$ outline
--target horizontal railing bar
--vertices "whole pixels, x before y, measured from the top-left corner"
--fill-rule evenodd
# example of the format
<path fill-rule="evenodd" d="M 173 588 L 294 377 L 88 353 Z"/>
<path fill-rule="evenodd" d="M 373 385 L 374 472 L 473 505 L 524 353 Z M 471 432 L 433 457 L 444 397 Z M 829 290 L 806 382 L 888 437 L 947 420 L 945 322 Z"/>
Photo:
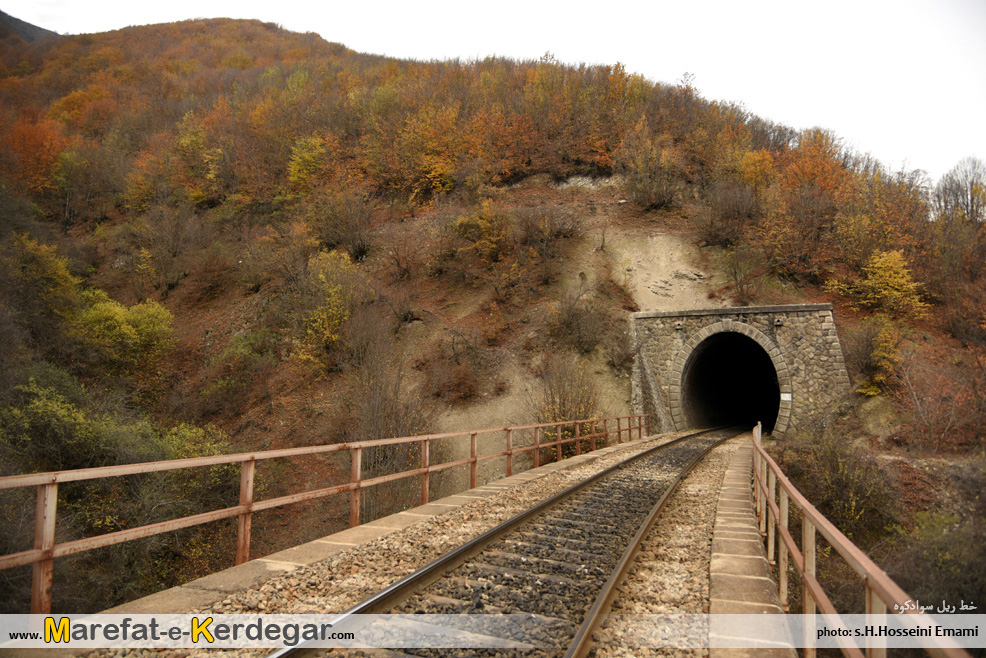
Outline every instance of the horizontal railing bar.
<path fill-rule="evenodd" d="M 811 504 L 789 480 L 776 462 L 755 439 L 753 443 L 756 457 L 764 460 L 770 472 L 775 475 L 777 485 L 787 493 L 789 502 L 802 513 L 803 518 L 813 525 L 816 529 L 887 607 L 894 605 L 902 607 L 911 599 L 884 571 L 854 544 Z M 832 615 L 838 618 L 838 614 L 815 575 L 806 571 L 804 558 L 788 529 L 779 523 L 779 508 L 762 478 L 758 468 L 753 468 L 753 486 L 773 514 L 773 521 L 778 535 L 787 547 L 790 559 L 801 577 L 808 594 L 816 603 L 823 615 Z M 919 642 L 924 650 L 936 657 L 949 658 L 969 658 L 969 653 L 959 648 L 935 646 L 921 637 Z M 863 658 L 865 654 L 850 640 L 844 642 L 841 638 L 839 643 L 843 653 L 855 657 Z M 917 615 L 915 610 L 906 610 L 906 614 Z"/>
<path fill-rule="evenodd" d="M 242 506 L 237 506 L 190 516 L 82 539 L 55 545 L 49 552 L 52 558 L 62 557 L 85 551 L 108 546 L 140 538 L 233 517 L 248 510 Z M 0 556 L 0 570 L 22 566 L 46 559 L 45 551 L 38 549 Z"/>
<path fill-rule="evenodd" d="M 774 471 L 777 478 L 777 484 L 787 491 L 790 503 L 794 504 L 828 542 L 859 575 L 868 578 L 874 590 L 881 593 L 881 597 L 891 608 L 894 603 L 903 606 L 909 599 L 907 593 L 890 579 L 883 570 L 855 545 L 824 516 L 796 489 L 777 464 L 760 446 L 755 446 L 758 451 L 767 461 L 768 466 Z"/>
<path fill-rule="evenodd" d="M 615 430 L 513 448 L 509 450 L 466 458 L 421 468 L 269 499 L 141 526 L 58 544 L 48 550 L 34 549 L 0 556 L 0 570 L 29 565 L 47 559 L 65 556 L 246 514 L 329 496 L 477 462 L 544 449 L 548 449 L 576 441 L 585 441 L 617 434 Z M 63 471 L 0 477 L 0 491 L 50 484 L 91 480 L 106 478 L 291 457 L 316 455 L 352 450 L 483 434 L 596 423 L 641 418 L 646 415 L 633 415 L 464 431 L 355 442 L 201 457 Z"/>
<path fill-rule="evenodd" d="M 346 492 L 358 488 L 359 483 L 346 483 L 316 490 L 312 490 L 254 502 L 251 507 L 251 511 L 256 512 L 291 504 L 297 503 Z"/>
<path fill-rule="evenodd" d="M 330 453 L 355 449 L 362 449 L 464 436 L 550 427 L 623 419 L 640 418 L 644 415 L 636 415 L 528 425 L 393 438 L 355 442 L 220 455 L 101 467 L 0 477 L 0 490 L 37 486 L 44 484 L 73 482 L 104 478 L 227 464 Z M 556 442 L 542 446 L 556 446 Z"/>

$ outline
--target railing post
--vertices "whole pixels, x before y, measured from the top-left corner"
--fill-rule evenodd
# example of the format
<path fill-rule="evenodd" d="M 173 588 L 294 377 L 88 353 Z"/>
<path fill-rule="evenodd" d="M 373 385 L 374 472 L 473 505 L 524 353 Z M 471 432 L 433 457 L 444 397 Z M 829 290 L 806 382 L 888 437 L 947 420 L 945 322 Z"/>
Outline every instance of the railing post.
<path fill-rule="evenodd" d="M 361 490 L 360 486 L 361 478 L 361 466 L 362 448 L 358 446 L 351 449 L 351 483 L 356 485 L 350 492 L 350 527 L 355 527 L 359 525 L 360 521 L 360 506 Z"/>
<path fill-rule="evenodd" d="M 513 475 L 513 452 L 512 437 L 513 429 L 509 427 L 506 431 L 506 447 L 507 455 L 506 476 L 509 477 Z"/>
<path fill-rule="evenodd" d="M 239 565 L 249 561 L 250 557 L 251 528 L 252 524 L 252 509 L 256 462 L 254 458 L 241 463 L 241 470 L 239 504 L 246 509 L 238 517 L 238 530 L 236 564 Z"/>
<path fill-rule="evenodd" d="M 604 446 L 608 448 L 610 446 L 609 437 L 608 423 L 608 419 L 603 419 Z"/>
<path fill-rule="evenodd" d="M 804 575 L 802 582 L 803 614 L 805 615 L 804 632 L 805 658 L 813 658 L 816 654 L 816 629 L 815 618 L 817 606 L 807 582 L 807 575 L 815 576 L 817 572 L 816 561 L 816 531 L 812 522 L 803 516 L 802 549 L 804 560 Z"/>
<path fill-rule="evenodd" d="M 616 417 L 617 425 L 617 444 L 622 443 L 622 434 L 621 417 Z"/>
<path fill-rule="evenodd" d="M 562 461 L 562 436 L 561 425 L 556 425 L 556 462 Z"/>
<path fill-rule="evenodd" d="M 430 470 L 428 470 L 430 466 L 430 442 L 427 438 L 421 441 L 421 468 L 426 469 L 422 475 L 421 486 L 421 499 L 420 504 L 424 505 L 429 502 L 430 490 Z"/>
<path fill-rule="evenodd" d="M 779 597 L 782 608 L 786 613 L 789 609 L 788 600 L 788 550 L 787 545 L 779 535 L 778 539 L 779 547 L 778 571 L 779 579 Z M 780 510 L 780 527 L 789 529 L 789 504 L 787 491 L 782 487 L 780 491 L 780 500 L 779 504 Z"/>
<path fill-rule="evenodd" d="M 534 451 L 533 468 L 538 468 L 540 464 L 540 426 L 534 428 L 534 444 L 535 448 Z"/>
<path fill-rule="evenodd" d="M 30 614 L 50 614 L 52 600 L 55 533 L 55 527 L 57 503 L 57 481 L 37 486 L 37 494 L 34 548 L 43 551 L 42 558 L 33 564 L 31 606 Z"/>
<path fill-rule="evenodd" d="M 752 457 L 753 477 L 752 484 L 754 499 L 754 507 L 758 522 L 761 517 L 762 509 L 761 505 L 762 497 L 758 482 L 760 470 L 760 463 L 761 457 L 757 449 L 758 441 L 754 431 L 754 448 Z"/>
<path fill-rule="evenodd" d="M 776 492 L 776 476 L 773 470 L 769 470 L 768 477 L 768 488 L 767 507 L 766 511 L 768 519 L 767 528 L 768 543 L 767 558 L 770 564 L 775 564 L 775 539 L 777 535 L 775 528 L 777 521 L 773 516 L 771 505 L 775 500 Z"/>
<path fill-rule="evenodd" d="M 576 421 L 574 434 L 575 438 L 575 455 L 581 455 L 580 427 L 578 422 Z"/>
<path fill-rule="evenodd" d="M 470 433 L 470 488 L 476 488 L 477 484 L 477 432 Z"/>
<path fill-rule="evenodd" d="M 869 579 L 864 576 L 866 615 L 876 615 L 880 619 L 872 620 L 876 626 L 883 626 L 886 622 L 886 614 L 887 608 L 884 602 L 869 585 Z M 866 643 L 866 654 L 867 658 L 886 658 L 887 650 L 887 646 L 886 638 L 878 637 L 868 637 Z M 867 623 L 871 622 L 868 618 Z"/>
<path fill-rule="evenodd" d="M 643 417 L 639 415 L 637 419 L 638 429 L 638 440 L 642 440 L 643 436 Z"/>

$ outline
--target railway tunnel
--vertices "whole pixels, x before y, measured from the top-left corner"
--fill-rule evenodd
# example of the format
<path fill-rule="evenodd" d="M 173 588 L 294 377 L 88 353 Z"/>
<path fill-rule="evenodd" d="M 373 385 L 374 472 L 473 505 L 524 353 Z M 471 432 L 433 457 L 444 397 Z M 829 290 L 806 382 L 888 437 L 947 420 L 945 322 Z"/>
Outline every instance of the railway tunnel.
<path fill-rule="evenodd" d="M 633 401 L 635 413 L 651 414 L 653 430 L 676 431 L 729 424 L 752 425 L 759 420 L 774 437 L 784 437 L 812 414 L 837 402 L 850 386 L 830 304 L 802 304 L 796 305 L 730 307 L 667 311 L 642 311 L 631 314 L 631 334 L 638 348 L 633 371 Z"/>
<path fill-rule="evenodd" d="M 753 426 L 758 421 L 762 422 L 764 432 L 772 432 L 777 420 L 780 404 L 780 387 L 776 370 L 769 355 L 757 342 L 742 334 L 733 332 L 721 332 L 706 338 L 690 353 L 682 374 L 682 409 L 690 427 L 703 428 L 727 425 Z"/>

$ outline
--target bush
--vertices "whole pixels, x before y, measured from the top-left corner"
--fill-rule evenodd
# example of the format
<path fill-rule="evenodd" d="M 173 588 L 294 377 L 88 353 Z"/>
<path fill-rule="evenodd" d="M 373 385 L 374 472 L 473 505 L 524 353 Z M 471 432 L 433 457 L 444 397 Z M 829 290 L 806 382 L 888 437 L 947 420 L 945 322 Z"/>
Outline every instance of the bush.
<path fill-rule="evenodd" d="M 366 193 L 348 189 L 341 192 L 330 192 L 321 194 L 303 208 L 304 221 L 313 235 L 317 237 L 322 246 L 329 249 L 339 246 L 346 250 L 353 262 L 362 262 L 370 251 L 370 222 L 378 204 Z"/>
<path fill-rule="evenodd" d="M 750 246 L 744 246 L 726 251 L 722 258 L 721 266 L 727 275 L 738 303 L 742 305 L 748 305 L 757 298 L 766 281 L 767 269 L 764 255 L 760 250 Z"/>
<path fill-rule="evenodd" d="M 856 543 L 864 543 L 869 539 L 882 536 L 898 522 L 899 503 L 886 475 L 875 460 L 844 438 L 837 436 L 831 428 L 816 423 L 801 431 L 783 456 L 783 470 L 810 502 L 848 537 Z"/>
<path fill-rule="evenodd" d="M 986 599 L 986 562 L 982 558 L 982 548 L 986 543 L 986 519 L 980 514 L 962 518 L 954 514 L 938 511 L 924 511 L 916 514 L 914 530 L 903 532 L 890 540 L 885 559 L 881 561 L 888 575 L 917 601 L 945 601 L 955 605 L 961 601 L 978 603 Z"/>
<path fill-rule="evenodd" d="M 901 361 L 897 374 L 894 395 L 919 433 L 920 441 L 930 443 L 936 452 L 971 425 L 975 426 L 982 417 L 983 402 L 981 398 L 977 399 L 975 377 L 970 381 L 965 372 L 954 369 L 950 364 L 925 359 L 913 354 L 907 354 Z"/>
<path fill-rule="evenodd" d="M 618 374 L 629 376 L 634 362 L 640 347 L 632 340 L 628 321 L 624 320 L 614 324 L 604 343 L 604 352 L 607 364 Z"/>
<path fill-rule="evenodd" d="M 622 177 L 622 186 L 626 195 L 634 202 L 646 209 L 658 209 L 670 207 L 675 203 L 681 184 L 683 166 L 681 157 L 677 149 L 652 133 L 646 119 L 641 119 L 635 129 L 627 134 L 616 154 L 616 170 Z"/>
<path fill-rule="evenodd" d="M 83 296 L 85 307 L 75 319 L 76 331 L 81 341 L 90 351 L 90 359 L 111 373 L 128 376 L 151 373 L 173 345 L 172 314 L 157 302 L 148 301 L 127 307 L 113 300 L 103 291 L 91 288 Z"/>
<path fill-rule="evenodd" d="M 165 431 L 139 416 L 127 418 L 92 408 L 93 391 L 84 391 L 64 373 L 50 368 L 34 369 L 39 378 L 17 388 L 17 394 L 0 412 L 0 474 L 83 468 L 221 454 L 229 449 L 224 435 L 217 430 L 183 425 Z M 228 566 L 229 546 L 222 552 L 211 550 L 220 534 L 214 527 L 188 529 L 77 555 L 59 562 L 54 609 L 59 612 L 83 612 L 115 605 L 180 583 L 183 579 Z M 148 524 L 234 505 L 237 497 L 237 465 L 227 465 L 183 471 L 152 473 L 87 482 L 65 483 L 60 486 L 58 515 L 60 542 Z M 0 553 L 12 553 L 29 546 L 33 538 L 33 523 L 24 521 L 22 510 L 6 501 L 0 503 L 0 522 L 6 531 L 0 541 Z M 30 583 L 12 570 L 0 573 L 0 587 L 7 594 L 0 603 L 1 612 L 24 613 L 23 603 L 29 598 Z M 209 554 L 208 563 L 198 563 L 204 571 L 196 571 L 188 565 L 189 553 Z M 121 580 L 120 573 L 131 575 Z"/>
<path fill-rule="evenodd" d="M 591 419 L 600 415 L 598 393 L 590 370 L 574 355 L 567 355 L 548 353 L 538 373 L 538 384 L 533 388 L 528 390 L 528 405 L 533 421 L 537 423 L 549 423 L 570 420 Z"/>
<path fill-rule="evenodd" d="M 261 385 L 270 403 L 271 399 L 268 385 L 270 376 L 278 361 L 276 353 L 276 337 L 268 328 L 234 335 L 220 357 L 211 364 L 212 380 L 202 393 L 207 405 L 206 412 L 215 412 L 225 410 L 232 412 L 242 410 L 245 405 L 247 393 L 257 385 Z"/>
<path fill-rule="evenodd" d="M 330 252 L 323 251 L 310 260 L 306 276 L 294 301 L 293 315 L 298 319 L 296 332 L 298 343 L 294 354 L 303 360 L 318 363 L 332 370 L 336 367 L 337 350 L 341 344 L 343 328 L 355 309 L 368 298 L 370 293 L 347 255 L 336 251 Z"/>
<path fill-rule="evenodd" d="M 66 354 L 71 351 L 65 340 L 70 332 L 70 319 L 79 307 L 79 281 L 69 272 L 67 259 L 58 255 L 55 247 L 41 244 L 27 235 L 14 233 L 7 238 L 0 253 L 0 295 L 8 309 L 9 319 L 27 336 L 28 344 L 43 353 Z"/>
<path fill-rule="evenodd" d="M 473 212 L 459 217 L 454 224 L 456 234 L 466 245 L 459 249 L 474 252 L 481 262 L 488 264 L 497 263 L 512 250 L 514 245 L 513 226 L 509 215 L 491 200 L 484 200 L 480 208 Z"/>
<path fill-rule="evenodd" d="M 705 195 L 709 207 L 703 227 L 703 237 L 708 245 L 727 247 L 741 242 L 747 223 L 757 215 L 757 198 L 754 189 L 745 183 L 730 178 L 714 183 Z"/>
<path fill-rule="evenodd" d="M 897 317 L 906 316 L 916 317 L 922 315 L 927 305 L 921 298 L 921 285 L 913 280 L 905 259 L 901 250 L 875 251 L 864 269 L 864 277 L 859 281 L 844 283 L 833 280 L 827 283 L 827 288 L 850 297 L 859 305 L 865 308 L 886 312 Z"/>
<path fill-rule="evenodd" d="M 350 369 L 343 404 L 346 413 L 344 421 L 346 439 L 353 442 L 414 435 L 424 431 L 428 421 L 427 415 L 407 385 L 404 353 L 395 345 L 392 332 L 386 330 L 387 324 L 379 323 L 382 328 L 367 335 L 357 349 L 359 365 Z M 375 486 L 364 495 L 361 513 L 364 522 L 407 508 L 419 487 L 417 480 L 403 479 L 391 483 Z M 419 444 L 407 443 L 398 445 L 363 450 L 362 477 L 367 478 L 407 470 L 417 465 L 420 452 Z"/>
<path fill-rule="evenodd" d="M 551 334 L 561 343 L 574 349 L 583 354 L 591 353 L 610 333 L 612 324 L 610 316 L 605 306 L 589 290 L 587 276 L 580 272 L 580 283 L 577 289 L 564 294 L 549 320 Z"/>
<path fill-rule="evenodd" d="M 574 237 L 581 232 L 582 220 L 578 212 L 568 207 L 563 208 L 555 207 L 540 206 L 533 208 L 526 208 L 516 212 L 516 238 L 518 243 L 532 249 L 539 267 L 539 278 L 544 283 L 548 283 L 553 277 L 552 259 L 558 257 L 557 241 L 562 238 Z"/>
<path fill-rule="evenodd" d="M 845 348 L 845 356 L 848 367 L 859 383 L 856 392 L 869 396 L 874 396 L 890 390 L 901 362 L 900 347 L 902 338 L 900 328 L 896 323 L 879 316 L 864 319 L 861 324 L 846 333 Z"/>

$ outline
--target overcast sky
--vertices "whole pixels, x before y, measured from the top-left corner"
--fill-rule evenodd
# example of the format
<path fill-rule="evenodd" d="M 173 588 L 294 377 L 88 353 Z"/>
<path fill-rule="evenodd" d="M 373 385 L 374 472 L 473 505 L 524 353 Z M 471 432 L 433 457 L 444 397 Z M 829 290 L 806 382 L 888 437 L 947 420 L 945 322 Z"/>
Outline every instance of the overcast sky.
<path fill-rule="evenodd" d="M 490 3 L 409 1 L 327 2 L 288 0 L 168 0 L 156 3 L 98 0 L 0 0 L 0 9 L 18 18 L 63 34 L 107 31 L 127 26 L 206 17 L 254 18 L 275 22 L 290 30 L 310 31 L 359 51 L 411 59 L 480 58 L 491 55 L 534 60 L 548 51 L 565 63 L 623 63 L 628 71 L 639 73 L 654 81 L 673 82 L 689 71 L 703 97 L 738 102 L 754 113 L 798 129 L 819 126 L 832 130 L 858 151 L 870 153 L 892 168 L 922 168 L 935 180 L 966 156 L 986 157 L 986 0 L 833 0 L 811 3 L 795 0 L 689 0 L 634 2 L 615 0 L 551 2 L 504 0 Z"/>

